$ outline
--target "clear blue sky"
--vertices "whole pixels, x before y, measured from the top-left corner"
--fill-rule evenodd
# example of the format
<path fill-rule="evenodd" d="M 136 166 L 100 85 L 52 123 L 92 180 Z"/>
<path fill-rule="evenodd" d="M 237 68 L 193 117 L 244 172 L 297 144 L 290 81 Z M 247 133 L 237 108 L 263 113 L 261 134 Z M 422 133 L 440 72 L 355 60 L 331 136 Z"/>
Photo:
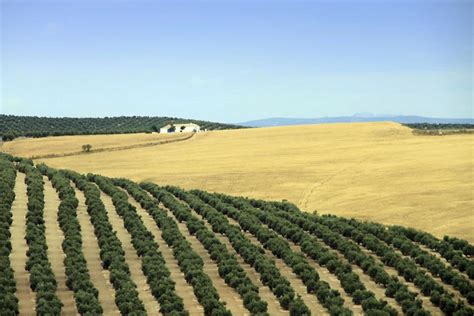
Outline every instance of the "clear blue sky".
<path fill-rule="evenodd" d="M 352 115 L 357 112 L 369 112 L 383 114 L 413 114 L 438 117 L 473 117 L 473 1 L 276 1 L 114 1 L 110 0 L 16 1 L 1 0 L 1 81 L 0 112 L 7 114 L 55 116 L 97 116 L 142 115 L 175 116 L 229 122 L 235 122 L 268 117 L 309 117 Z"/>

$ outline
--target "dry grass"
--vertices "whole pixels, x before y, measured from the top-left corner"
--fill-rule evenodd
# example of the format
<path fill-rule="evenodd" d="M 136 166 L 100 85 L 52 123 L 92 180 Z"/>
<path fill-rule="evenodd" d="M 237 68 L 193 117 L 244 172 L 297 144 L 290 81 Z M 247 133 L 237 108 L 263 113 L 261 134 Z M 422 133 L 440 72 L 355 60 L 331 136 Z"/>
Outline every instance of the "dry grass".
<path fill-rule="evenodd" d="M 60 136 L 40 138 L 19 138 L 9 142 L 3 142 L 2 151 L 18 156 L 25 157 L 42 156 L 54 154 L 62 155 L 74 153 L 82 151 L 82 145 L 87 144 L 92 145 L 92 150 L 105 149 L 113 149 L 119 147 L 134 145 L 141 145 L 146 144 L 183 137 L 183 134 L 157 134 L 138 133 L 134 134 L 97 135 L 65 136 Z"/>
<path fill-rule="evenodd" d="M 165 184 L 173 184 L 188 188 L 195 188 L 266 199 L 286 199 L 309 211 L 316 209 L 320 212 L 367 219 L 384 223 L 411 226 L 431 232 L 438 236 L 449 234 L 474 242 L 474 194 L 473 155 L 474 135 L 453 135 L 441 137 L 426 137 L 413 135 L 410 129 L 395 123 L 354 123 L 217 131 L 199 134 L 191 140 L 161 146 L 41 160 L 54 167 L 67 168 L 83 172 L 93 172 L 115 177 L 119 176 Z M 82 144 L 84 140 L 71 137 L 71 142 Z M 38 146 L 42 139 L 31 141 Z M 64 142 L 65 149 L 72 145 Z M 32 148 L 28 152 L 36 155 Z"/>

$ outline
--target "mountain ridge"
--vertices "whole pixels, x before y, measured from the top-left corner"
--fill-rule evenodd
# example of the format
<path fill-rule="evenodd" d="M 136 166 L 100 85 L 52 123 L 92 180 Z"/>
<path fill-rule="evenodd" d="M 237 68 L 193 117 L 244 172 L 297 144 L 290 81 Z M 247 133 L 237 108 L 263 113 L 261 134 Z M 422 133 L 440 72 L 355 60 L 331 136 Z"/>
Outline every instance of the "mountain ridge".
<path fill-rule="evenodd" d="M 236 124 L 248 127 L 266 127 L 277 126 L 300 125 L 313 124 L 336 123 L 365 122 L 371 122 L 390 121 L 405 124 L 421 123 L 440 124 L 474 124 L 474 119 L 470 118 L 437 118 L 412 115 L 385 115 L 381 116 L 375 115 L 368 115 L 365 112 L 364 115 L 356 114 L 352 116 L 321 117 L 319 118 L 269 118 L 254 120 L 238 123 Z"/>

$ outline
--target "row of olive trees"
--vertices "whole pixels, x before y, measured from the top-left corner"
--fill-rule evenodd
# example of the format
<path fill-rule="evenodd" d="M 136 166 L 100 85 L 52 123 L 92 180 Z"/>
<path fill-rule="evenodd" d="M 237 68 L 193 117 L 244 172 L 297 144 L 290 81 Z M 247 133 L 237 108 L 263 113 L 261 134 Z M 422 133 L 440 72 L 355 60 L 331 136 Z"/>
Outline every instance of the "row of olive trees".
<path fill-rule="evenodd" d="M 467 299 L 470 304 L 474 304 L 474 286 L 469 279 L 451 267 L 444 264 L 440 259 L 424 250 L 414 243 L 408 238 L 402 234 L 397 234 L 397 232 L 392 230 L 387 230 L 383 225 L 372 223 L 366 223 L 355 221 L 351 221 L 344 219 L 337 220 L 343 222 L 352 227 L 357 228 L 378 239 L 383 241 L 387 244 L 398 250 L 406 256 L 411 257 L 414 262 L 420 266 L 425 268 L 434 275 L 439 277 L 445 284 L 451 285 L 461 293 Z M 458 261 L 458 266 L 462 262 L 466 265 L 465 268 L 471 278 L 474 271 L 474 263 L 463 257 L 464 261 Z"/>
<path fill-rule="evenodd" d="M 434 293 L 436 297 L 440 297 L 438 304 L 446 305 L 446 311 L 455 310 L 465 310 L 464 305 L 461 301 L 456 302 L 451 293 L 447 292 L 443 286 L 437 282 L 429 274 L 418 268 L 418 266 L 424 267 L 434 275 L 439 277 L 443 283 L 452 285 L 456 289 L 466 298 L 469 304 L 474 304 L 474 287 L 468 279 L 441 263 L 438 258 L 425 252 L 407 241 L 403 241 L 399 238 L 392 238 L 380 233 L 374 236 L 375 229 L 365 229 L 361 228 L 372 224 L 368 224 L 332 217 L 323 216 L 321 222 L 331 229 L 336 229 L 340 232 L 345 232 L 347 236 L 354 236 L 355 240 L 359 240 L 363 246 L 379 255 L 384 263 L 393 266 L 403 273 L 405 279 L 412 281 L 426 293 Z M 402 253 L 409 256 L 404 257 L 395 252 L 394 248 L 399 248 Z M 467 310 L 474 312 L 474 310 L 467 308 Z"/>
<path fill-rule="evenodd" d="M 394 233 L 398 237 L 402 236 L 407 238 L 414 242 L 420 243 L 434 251 L 437 252 L 444 258 L 454 267 L 467 274 L 470 279 L 474 281 L 474 262 L 470 257 L 474 257 L 474 245 L 469 244 L 466 240 L 445 236 L 442 240 L 438 239 L 429 233 L 410 228 L 399 226 L 389 226 L 389 231 Z"/>
<path fill-rule="evenodd" d="M 241 222 L 242 229 L 247 229 L 254 233 L 258 232 L 255 227 L 264 224 L 274 231 L 268 231 L 275 238 L 279 235 L 287 239 L 300 246 L 303 253 L 318 262 L 321 266 L 325 266 L 330 272 L 335 274 L 339 280 L 344 291 L 351 296 L 354 303 L 361 306 L 366 313 L 378 313 L 385 312 L 392 315 L 397 313 L 393 308 L 388 305 L 386 301 L 376 299 L 374 293 L 365 287 L 365 285 L 360 281 L 359 276 L 352 271 L 351 263 L 357 263 L 377 284 L 382 284 L 386 286 L 386 295 L 393 298 L 395 289 L 401 295 L 403 292 L 405 298 L 412 302 L 415 301 L 415 295 L 409 292 L 406 286 L 404 286 L 395 278 L 391 278 L 385 271 L 381 265 L 379 265 L 371 258 L 362 253 L 351 252 L 352 258 L 347 258 L 349 263 L 342 260 L 336 252 L 325 246 L 316 238 L 305 232 L 297 226 L 283 219 L 262 212 L 251 205 L 246 201 L 242 199 L 224 196 L 214 196 L 202 191 L 196 191 L 197 195 L 210 204 L 215 205 L 218 209 L 232 217 L 246 216 L 252 219 L 250 227 Z M 416 311 L 421 315 L 422 309 Z"/>
<path fill-rule="evenodd" d="M 254 267 L 256 271 L 260 274 L 260 278 L 263 284 L 269 287 L 275 295 L 279 302 L 281 307 L 286 310 L 292 310 L 292 306 L 299 307 L 307 312 L 307 307 L 300 299 L 296 297 L 295 292 L 290 283 L 280 272 L 273 261 L 266 257 L 263 249 L 255 245 L 239 231 L 229 232 L 232 227 L 222 220 L 217 227 L 215 223 L 210 223 L 214 232 L 229 235 L 229 240 L 235 250 L 241 255 L 245 262 Z M 150 183 L 145 183 L 141 186 L 152 194 L 156 198 L 160 201 L 168 204 L 172 201 L 177 201 L 161 188 L 154 184 Z M 180 193 L 186 194 L 177 187 L 169 188 L 172 193 L 181 198 L 185 198 Z M 193 204 L 192 207 L 201 215 L 203 214 Z"/>
<path fill-rule="evenodd" d="M 116 211 L 123 220 L 125 227 L 131 236 L 132 244 L 136 251 L 142 260 L 142 269 L 147 279 L 152 294 L 160 304 L 160 312 L 164 314 L 183 315 L 189 314 L 184 307 L 183 300 L 176 294 L 175 283 L 172 279 L 170 272 L 156 242 L 151 232 L 147 230 L 142 220 L 132 205 L 128 203 L 128 195 L 115 186 L 109 179 L 96 175 L 89 175 L 88 179 L 96 183 L 102 191 L 111 196 Z"/>
<path fill-rule="evenodd" d="M 140 203 L 141 206 L 148 212 L 162 232 L 162 237 L 171 249 L 186 280 L 193 288 L 194 293 L 199 303 L 203 306 L 205 315 L 231 315 L 230 311 L 227 310 L 225 306 L 221 301 L 218 293 L 209 277 L 203 270 L 204 263 L 202 258 L 194 251 L 189 243 L 181 233 L 174 219 L 170 218 L 164 210 L 160 209 L 155 201 L 144 191 L 135 184 L 129 183 L 121 183 L 131 196 Z"/>
<path fill-rule="evenodd" d="M 196 189 L 193 193 L 203 201 L 212 206 L 223 215 L 229 216 L 238 222 L 241 229 L 248 231 L 252 234 L 271 250 L 274 254 L 280 257 L 292 267 L 295 272 L 304 282 L 308 278 L 305 272 L 309 271 L 313 273 L 317 273 L 309 264 L 304 255 L 300 252 L 293 252 L 287 239 L 288 239 L 300 245 L 302 251 L 308 254 L 322 265 L 326 265 L 330 271 L 340 278 L 343 288 L 348 294 L 352 295 L 354 303 L 362 306 L 363 310 L 367 313 L 384 313 L 392 315 L 396 315 L 396 311 L 386 304 L 387 302 L 377 300 L 373 292 L 369 291 L 352 271 L 350 265 L 344 263 L 338 259 L 337 255 L 328 253 L 308 236 L 304 236 L 290 227 L 282 237 L 269 228 L 276 228 L 271 224 L 275 224 L 273 217 L 261 219 L 247 207 L 236 208 L 229 204 L 224 203 L 218 197 Z M 331 290 L 329 286 L 320 281 L 324 286 L 308 289 L 313 291 L 322 302 L 334 315 L 341 314 L 342 299 L 337 291 Z M 332 299 L 328 292 L 337 294 L 337 299 Z M 286 230 L 287 226 L 278 226 Z M 268 224 L 269 229 L 262 224 Z"/>
<path fill-rule="evenodd" d="M 39 315 L 60 315 L 63 305 L 57 296 L 57 282 L 47 255 L 47 247 L 45 234 L 44 211 L 44 184 L 42 175 L 35 167 L 25 162 L 19 163 L 19 170 L 26 174 L 27 193 L 28 197 L 26 221 L 26 240 L 28 247 L 26 268 L 29 272 L 30 287 L 36 294 L 36 313 Z"/>
<path fill-rule="evenodd" d="M 254 315 L 267 313 L 267 303 L 260 298 L 258 288 L 249 278 L 234 256 L 228 252 L 226 247 L 216 236 L 213 232 L 206 227 L 204 223 L 193 215 L 190 210 L 176 200 L 167 192 L 158 189 L 153 192 L 158 195 L 160 200 L 174 215 L 179 221 L 185 223 L 190 233 L 198 239 L 209 253 L 211 258 L 217 263 L 219 274 L 229 286 L 233 287 L 241 296 L 245 307 Z"/>
<path fill-rule="evenodd" d="M 64 175 L 75 183 L 79 190 L 83 191 L 86 198 L 87 211 L 90 217 L 98 243 L 101 249 L 100 254 L 103 268 L 110 270 L 110 280 L 115 290 L 115 302 L 121 313 L 125 315 L 147 315 L 142 301 L 139 299 L 136 285 L 131 278 L 129 266 L 125 260 L 124 253 L 121 243 L 111 225 L 104 205 L 100 197 L 100 192 L 96 186 L 88 181 L 85 177 L 77 173 L 70 171 L 63 171 Z"/>
<path fill-rule="evenodd" d="M 289 293 L 282 292 L 288 281 L 285 279 L 278 280 L 270 277 L 277 269 L 271 260 L 261 261 L 261 258 L 266 258 L 263 249 L 253 243 L 245 236 L 240 227 L 229 223 L 226 216 L 201 200 L 197 197 L 178 188 L 174 187 L 166 187 L 167 190 L 185 202 L 208 221 L 216 232 L 226 235 L 233 244 L 238 246 L 237 240 L 247 240 L 246 247 L 237 247 L 236 250 L 243 255 L 244 259 L 247 253 L 258 253 L 260 258 L 256 257 L 250 262 L 261 275 L 263 279 L 263 283 L 268 285 L 280 300 L 280 304 L 289 308 L 290 314 L 297 315 L 307 308 L 299 297 L 295 296 L 293 288 Z M 285 261 L 292 269 L 295 274 L 299 276 L 305 285 L 309 293 L 314 293 L 323 306 L 325 306 L 332 315 L 350 315 L 352 312 L 343 306 L 344 301 L 341 297 L 339 292 L 330 288 L 329 284 L 320 280 L 317 271 L 309 265 L 305 258 L 291 250 L 284 240 L 280 240 L 272 239 L 261 226 L 261 230 L 254 236 L 267 248 L 275 255 Z M 252 218 L 241 217 L 240 220 L 245 221 L 251 225 Z M 268 279 L 272 279 L 269 283 Z"/>
<path fill-rule="evenodd" d="M 13 163 L 4 156 L 0 156 L 0 272 L 0 315 L 14 315 L 19 313 L 18 306 L 18 299 L 15 295 L 16 291 L 16 283 L 14 279 L 14 274 L 9 257 L 12 249 L 10 238 L 10 227 L 12 223 L 12 214 L 11 207 L 15 197 L 14 189 L 16 176 L 16 171 Z"/>
<path fill-rule="evenodd" d="M 70 184 L 70 181 L 58 171 L 43 165 L 39 165 L 38 168 L 42 174 L 47 176 L 58 193 L 59 197 L 61 201 L 58 210 L 58 219 L 59 225 L 64 235 L 64 241 L 62 244 L 62 248 L 66 256 L 64 262 L 66 277 L 67 277 L 66 284 L 69 289 L 73 291 L 78 312 L 82 315 L 101 315 L 103 311 L 98 299 L 99 292 L 92 283 L 83 250 L 83 243 L 81 235 L 81 228 L 77 216 L 78 201 L 75 195 L 75 191 Z"/>
<path fill-rule="evenodd" d="M 474 314 L 474 310 L 463 302 L 454 298 L 453 294 L 449 292 L 431 276 L 423 270 L 419 269 L 416 263 L 408 258 L 403 257 L 392 248 L 373 235 L 350 224 L 354 220 L 347 220 L 334 216 L 320 216 L 313 214 L 302 212 L 292 205 L 288 203 L 268 203 L 261 201 L 249 200 L 250 203 L 273 215 L 287 220 L 321 239 L 330 246 L 348 255 L 352 255 L 361 245 L 374 253 L 383 263 L 396 269 L 401 276 L 408 282 L 414 283 L 421 291 L 423 295 L 430 296 L 430 300 L 444 312 L 448 315 L 470 315 Z M 411 303 L 405 302 L 402 306 L 406 309 L 416 308 L 419 305 L 415 302 Z M 471 297 L 468 293 L 466 297 Z M 394 298 L 398 300 L 396 294 Z"/>

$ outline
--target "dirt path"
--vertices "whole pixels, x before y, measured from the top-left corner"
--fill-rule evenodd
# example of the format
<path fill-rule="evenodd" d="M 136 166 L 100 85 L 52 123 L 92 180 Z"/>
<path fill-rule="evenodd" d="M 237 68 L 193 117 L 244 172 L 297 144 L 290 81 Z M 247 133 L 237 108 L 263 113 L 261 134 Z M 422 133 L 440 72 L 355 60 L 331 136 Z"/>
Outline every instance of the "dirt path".
<path fill-rule="evenodd" d="M 176 292 L 178 296 L 182 298 L 186 310 L 189 312 L 190 316 L 198 316 L 204 314 L 204 310 L 198 301 L 194 293 L 192 286 L 186 282 L 184 274 L 180 269 L 177 261 L 173 254 L 172 248 L 170 248 L 162 237 L 160 230 L 153 218 L 149 215 L 147 211 L 142 208 L 139 203 L 129 196 L 129 202 L 137 208 L 137 213 L 141 216 L 145 226 L 153 235 L 155 241 L 158 245 L 168 268 L 170 271 L 172 280 L 176 283 Z"/>
<path fill-rule="evenodd" d="M 25 238 L 27 205 L 27 199 L 25 179 L 25 174 L 18 172 L 17 174 L 15 186 L 15 199 L 12 205 L 12 224 L 10 229 L 11 233 L 11 238 L 12 250 L 10 256 L 11 265 L 14 270 L 14 275 L 17 289 L 16 291 L 16 295 L 19 301 L 19 309 L 20 315 L 24 315 L 28 316 L 32 315 L 36 315 L 35 311 L 36 301 L 35 303 L 36 294 L 30 289 L 29 278 L 29 273 L 25 269 L 27 258 L 26 252 L 28 248 Z"/>
<path fill-rule="evenodd" d="M 235 255 L 239 265 L 243 268 L 247 275 L 250 279 L 259 289 L 259 294 L 263 300 L 268 303 L 268 313 L 271 315 L 287 315 L 290 313 L 287 311 L 282 309 L 276 297 L 273 293 L 268 286 L 263 285 L 263 284 L 260 280 L 260 275 L 250 264 L 246 263 L 242 257 L 233 249 L 232 245 L 226 235 L 215 233 L 216 237 L 225 245 L 229 252 Z M 199 214 L 193 210 L 191 210 L 193 215 L 203 221 L 208 229 L 212 230 L 212 226 Z"/>
<path fill-rule="evenodd" d="M 265 249 L 258 239 L 248 232 L 242 230 L 246 237 L 258 246 L 264 249 L 266 256 L 272 258 L 275 262 L 276 266 L 279 270 L 282 275 L 287 278 L 295 292 L 300 295 L 302 299 L 307 306 L 310 310 L 313 315 L 328 315 L 327 311 L 321 304 L 318 300 L 316 296 L 307 292 L 307 288 L 299 277 L 294 273 L 290 267 L 286 265 L 284 261 L 273 255 L 269 250 Z M 229 217 L 227 217 L 230 223 L 239 227 L 239 223 L 233 219 Z"/>
<path fill-rule="evenodd" d="M 111 197 L 101 192 L 101 198 L 107 211 L 110 222 L 116 232 L 118 238 L 122 244 L 123 249 L 125 253 L 125 259 L 128 265 L 129 265 L 131 278 L 137 286 L 138 295 L 143 304 L 148 315 L 160 315 L 159 308 L 160 310 L 159 304 L 152 294 L 145 275 L 142 270 L 142 260 L 137 254 L 133 246 L 130 235 L 124 226 L 124 223 L 122 219 L 117 213 L 112 201 Z"/>
<path fill-rule="evenodd" d="M 94 231 L 94 229 L 87 211 L 87 207 L 85 203 L 85 197 L 83 192 L 77 189 L 76 190 L 76 197 L 79 201 L 79 205 L 77 211 L 77 218 L 81 227 L 81 235 L 83 243 L 83 250 L 84 256 L 87 262 L 87 267 L 89 271 L 91 280 L 95 287 L 99 292 L 99 301 L 103 309 L 105 315 L 120 315 L 118 308 L 115 303 L 115 291 L 109 280 L 110 274 L 108 270 L 102 268 L 100 256 L 100 249 Z"/>
<path fill-rule="evenodd" d="M 61 312 L 62 315 L 79 315 L 75 304 L 74 293 L 67 287 L 66 282 L 67 278 L 66 276 L 64 263 L 65 255 L 62 249 L 62 243 L 64 240 L 64 236 L 63 232 L 60 228 L 57 217 L 60 200 L 56 191 L 47 177 L 43 177 L 44 183 L 45 206 L 44 209 L 45 233 L 47 247 L 48 245 L 47 253 L 57 284 L 57 289 L 56 293 L 58 297 L 64 305 Z"/>
<path fill-rule="evenodd" d="M 230 310 L 233 315 L 249 315 L 249 311 L 244 307 L 243 302 L 240 296 L 233 288 L 226 284 L 224 280 L 219 276 L 217 264 L 211 259 L 209 254 L 199 240 L 194 235 L 190 235 L 185 224 L 178 222 L 171 211 L 164 207 L 161 203 L 160 207 L 167 211 L 168 215 L 175 220 L 181 233 L 191 245 L 193 249 L 204 261 L 203 271 L 209 276 L 221 299 L 221 301 L 226 302 L 226 308 Z"/>

